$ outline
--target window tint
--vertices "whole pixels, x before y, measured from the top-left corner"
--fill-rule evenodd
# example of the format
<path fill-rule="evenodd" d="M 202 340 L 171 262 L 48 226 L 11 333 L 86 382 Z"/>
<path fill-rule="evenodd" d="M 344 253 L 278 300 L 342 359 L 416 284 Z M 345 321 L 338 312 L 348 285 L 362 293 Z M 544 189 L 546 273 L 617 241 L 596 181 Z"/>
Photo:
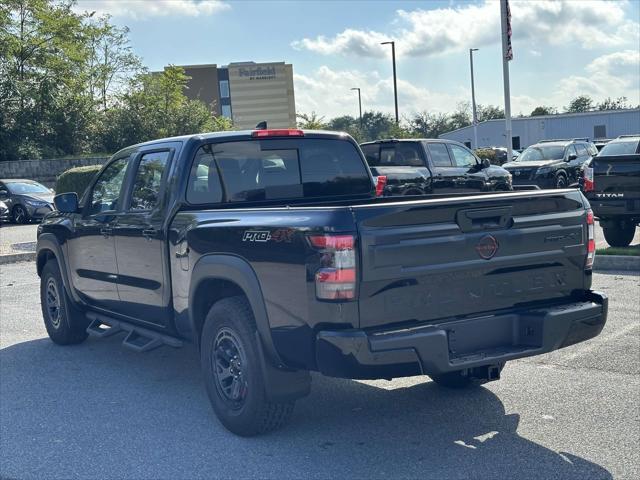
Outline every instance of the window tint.
<path fill-rule="evenodd" d="M 326 139 L 328 140 L 306 140 L 301 144 L 299 149 L 301 157 L 302 177 L 305 197 L 358 195 L 370 193 L 373 187 L 369 172 L 364 163 L 356 146 L 347 141 Z"/>
<path fill-rule="evenodd" d="M 445 144 L 441 143 L 428 143 L 428 149 L 431 156 L 431 159 L 435 167 L 451 167 L 452 165 L 451 159 L 447 148 Z"/>
<path fill-rule="evenodd" d="M 362 145 L 361 148 L 364 154 L 368 164 L 371 166 L 378 166 L 380 161 L 380 144 L 370 144 L 368 145 Z"/>
<path fill-rule="evenodd" d="M 453 144 L 449 144 L 454 162 L 455 166 L 459 167 L 470 168 L 477 165 L 475 157 L 470 151 L 460 146 Z"/>
<path fill-rule="evenodd" d="M 186 197 L 188 202 L 193 204 L 212 203 L 218 203 L 222 201 L 222 189 L 217 167 L 216 167 L 212 150 L 213 145 L 205 145 L 197 151 L 190 174 Z"/>
<path fill-rule="evenodd" d="M 621 155 L 631 155 L 636 153 L 638 146 L 638 140 L 631 140 L 629 141 L 617 141 L 611 142 L 605 145 L 600 152 L 598 156 L 600 157 L 604 156 Z"/>
<path fill-rule="evenodd" d="M 187 195 L 188 202 L 198 204 L 203 203 L 255 201 L 294 198 L 361 194 L 371 192 L 372 184 L 366 168 L 356 147 L 349 142 L 333 140 L 309 140 L 299 141 L 275 139 L 234 142 L 207 145 L 198 150 L 191 172 Z M 224 188 L 224 199 L 222 194 L 221 183 Z"/>
<path fill-rule="evenodd" d="M 103 171 L 94 186 L 91 196 L 89 211 L 91 215 L 103 212 L 117 210 L 119 198 L 126 172 L 126 168 L 129 161 L 129 157 L 125 157 L 114 161 Z"/>
<path fill-rule="evenodd" d="M 232 202 L 243 201 L 251 201 L 298 197 L 302 196 L 302 190 L 298 154 L 297 149 L 261 150 L 261 142 L 231 142 L 216 145 L 213 151 L 214 157 L 221 174 L 227 200 Z"/>
<path fill-rule="evenodd" d="M 131 200 L 130 210 L 152 210 L 158 203 L 160 186 L 162 178 L 170 153 L 167 151 L 143 154 L 139 163 L 134 183 Z"/>
<path fill-rule="evenodd" d="M 381 145 L 380 153 L 379 166 L 416 166 L 414 167 L 425 166 L 421 158 L 420 144 L 416 143 L 402 142 L 391 145 Z"/>

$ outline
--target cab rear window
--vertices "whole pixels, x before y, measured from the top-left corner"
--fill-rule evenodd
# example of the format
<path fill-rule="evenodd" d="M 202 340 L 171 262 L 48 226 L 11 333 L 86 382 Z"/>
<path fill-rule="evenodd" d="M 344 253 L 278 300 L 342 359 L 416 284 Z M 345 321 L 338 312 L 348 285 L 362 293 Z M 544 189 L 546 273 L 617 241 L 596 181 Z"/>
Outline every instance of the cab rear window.
<path fill-rule="evenodd" d="M 367 168 L 355 146 L 347 141 L 327 139 L 266 139 L 258 140 L 219 143 L 202 146 L 197 152 L 192 166 L 187 192 L 187 200 L 193 204 L 228 202 L 247 202 L 332 196 L 349 196 L 371 193 L 372 185 Z"/>

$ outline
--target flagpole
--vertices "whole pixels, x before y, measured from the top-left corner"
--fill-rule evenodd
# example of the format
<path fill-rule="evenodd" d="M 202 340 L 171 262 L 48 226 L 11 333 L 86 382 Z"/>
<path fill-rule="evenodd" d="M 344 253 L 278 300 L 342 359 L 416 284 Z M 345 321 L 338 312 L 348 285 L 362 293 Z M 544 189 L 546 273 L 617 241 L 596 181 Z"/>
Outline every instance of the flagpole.
<path fill-rule="evenodd" d="M 503 71 L 504 95 L 505 131 L 507 154 L 507 161 L 511 161 L 513 157 L 512 146 L 512 135 L 511 114 L 510 95 L 509 72 L 509 62 L 512 58 L 511 43 L 510 39 L 511 35 L 510 14 L 508 0 L 500 0 L 502 36 L 502 49 Z"/>

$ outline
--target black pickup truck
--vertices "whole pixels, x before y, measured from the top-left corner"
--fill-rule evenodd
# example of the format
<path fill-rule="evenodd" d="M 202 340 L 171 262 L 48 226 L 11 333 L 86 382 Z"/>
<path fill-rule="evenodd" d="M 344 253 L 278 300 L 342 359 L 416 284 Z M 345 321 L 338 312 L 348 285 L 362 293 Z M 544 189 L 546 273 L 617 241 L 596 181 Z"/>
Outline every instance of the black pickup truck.
<path fill-rule="evenodd" d="M 253 435 L 277 428 L 290 417 L 295 400 L 310 393 L 310 370 L 336 377 L 370 379 L 426 374 L 443 386 L 460 387 L 497 379 L 506 361 L 552 351 L 599 335 L 607 318 L 607 297 L 590 289 L 594 254 L 593 217 L 581 192 L 574 190 L 444 196 L 413 200 L 375 197 L 373 179 L 358 145 L 347 134 L 295 130 L 259 130 L 205 134 L 159 140 L 125 148 L 108 161 L 79 201 L 75 192 L 55 197 L 56 208 L 38 228 L 37 270 L 41 278 L 42 311 L 48 335 L 58 344 L 81 343 L 89 334 L 101 337 L 123 332 L 125 345 L 137 351 L 192 342 L 199 348 L 204 381 L 214 410 L 225 427 L 239 435 Z"/>
<path fill-rule="evenodd" d="M 604 237 L 610 245 L 616 247 L 625 247 L 630 244 L 635 234 L 636 226 L 640 224 L 640 135 L 629 135 L 620 137 L 607 143 L 597 155 L 583 169 L 582 189 L 592 206 L 594 213 L 603 229 Z"/>
<path fill-rule="evenodd" d="M 390 139 L 364 143 L 360 145 L 376 181 L 379 194 L 387 196 L 416 196 L 430 194 L 448 194 L 493 191 L 512 191 L 511 174 L 499 166 L 494 166 L 487 160 L 483 161 L 463 145 L 455 141 L 440 139 Z"/>

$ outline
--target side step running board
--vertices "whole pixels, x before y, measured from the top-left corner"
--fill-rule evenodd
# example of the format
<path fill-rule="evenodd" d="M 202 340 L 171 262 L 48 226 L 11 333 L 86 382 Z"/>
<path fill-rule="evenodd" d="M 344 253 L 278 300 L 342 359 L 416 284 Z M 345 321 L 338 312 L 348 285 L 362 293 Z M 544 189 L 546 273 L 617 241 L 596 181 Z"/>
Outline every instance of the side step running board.
<path fill-rule="evenodd" d="M 87 334 L 100 338 L 104 338 L 122 332 L 126 332 L 127 334 L 123 341 L 123 346 L 127 347 L 135 351 L 140 353 L 149 351 L 164 345 L 178 348 L 183 346 L 183 342 L 176 338 L 166 335 L 126 322 L 93 312 L 88 312 L 86 316 L 92 322 L 87 329 Z"/>

